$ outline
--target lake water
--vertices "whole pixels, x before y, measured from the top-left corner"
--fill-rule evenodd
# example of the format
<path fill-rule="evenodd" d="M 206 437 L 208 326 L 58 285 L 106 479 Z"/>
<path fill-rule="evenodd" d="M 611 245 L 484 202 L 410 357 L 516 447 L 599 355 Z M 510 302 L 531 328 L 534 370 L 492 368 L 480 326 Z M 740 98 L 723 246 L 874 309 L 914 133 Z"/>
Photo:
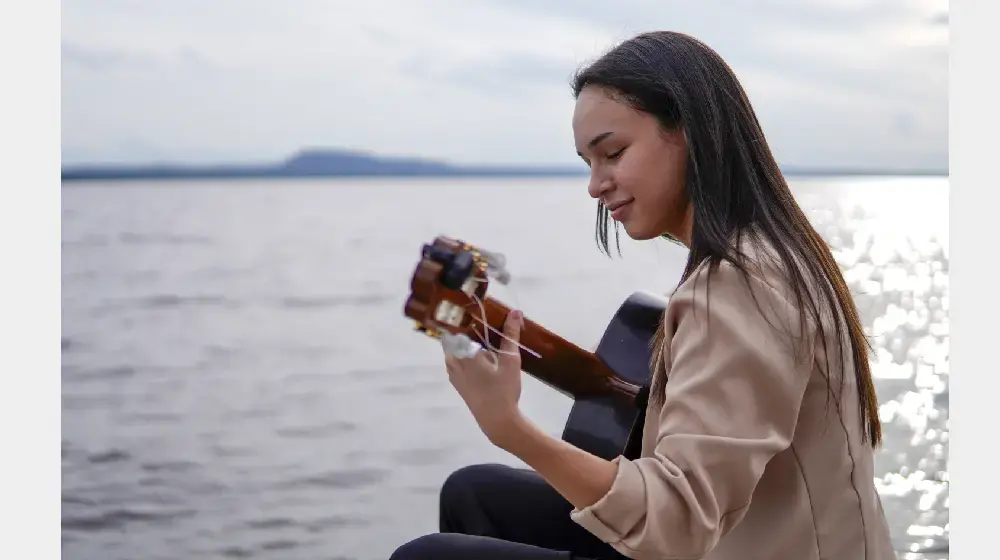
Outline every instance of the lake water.
<path fill-rule="evenodd" d="M 414 331 L 401 312 L 421 245 L 444 233 L 505 254 L 514 280 L 494 294 L 573 343 L 593 348 L 618 305 L 635 289 L 668 293 L 680 275 L 685 252 L 665 242 L 638 244 L 622 237 L 623 258 L 609 259 L 598 252 L 593 241 L 594 204 L 579 179 L 457 180 L 327 180 L 73 184 L 63 187 L 62 490 L 63 555 L 69 560 L 164 559 L 380 559 L 406 540 L 437 529 L 437 491 L 450 470 L 475 462 L 521 463 L 487 443 L 447 381 L 438 345 Z M 912 558 L 947 558 L 949 320 L 948 179 L 902 178 L 792 178 L 794 192 L 838 255 L 871 335 L 886 444 L 878 457 L 878 481 L 898 551 L 925 550 Z M 528 377 L 522 400 L 526 413 L 552 434 L 560 432 L 571 402 Z"/>

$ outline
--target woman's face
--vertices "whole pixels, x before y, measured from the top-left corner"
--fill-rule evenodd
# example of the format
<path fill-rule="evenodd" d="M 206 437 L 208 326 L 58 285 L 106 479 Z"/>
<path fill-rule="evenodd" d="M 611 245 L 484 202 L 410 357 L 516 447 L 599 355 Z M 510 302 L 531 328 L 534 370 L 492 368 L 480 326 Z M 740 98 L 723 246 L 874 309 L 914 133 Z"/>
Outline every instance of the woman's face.
<path fill-rule="evenodd" d="M 686 139 L 682 130 L 666 131 L 652 115 L 638 111 L 612 97 L 606 88 L 599 86 L 586 86 L 578 97 L 573 118 L 573 128 L 577 151 L 591 169 L 588 193 L 608 208 L 612 218 L 621 224 L 630 237 L 637 240 L 646 240 L 669 234 L 690 246 L 691 212 L 689 200 L 685 192 L 686 168 L 688 155 Z"/>

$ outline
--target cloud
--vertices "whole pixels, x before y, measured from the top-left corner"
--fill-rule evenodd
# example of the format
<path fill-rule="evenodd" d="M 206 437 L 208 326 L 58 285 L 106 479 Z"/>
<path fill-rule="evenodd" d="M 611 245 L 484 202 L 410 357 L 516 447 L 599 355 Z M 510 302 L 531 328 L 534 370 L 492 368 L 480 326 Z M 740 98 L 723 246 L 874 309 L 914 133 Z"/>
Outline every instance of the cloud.
<path fill-rule="evenodd" d="M 635 32 L 659 28 L 677 29 L 701 37 L 727 59 L 744 83 L 776 152 L 785 163 L 821 165 L 945 165 L 947 161 L 947 25 L 939 22 L 948 5 L 929 1 L 894 2 L 771 0 L 707 0 L 700 2 L 471 0 L 379 1 L 363 2 L 241 0 L 149 2 L 66 0 L 63 4 L 63 143 L 65 160 L 137 161 L 150 159 L 227 160 L 278 159 L 303 146 L 334 146 L 475 162 L 557 163 L 575 161 L 570 124 L 572 104 L 567 80 L 579 66 Z"/>
<path fill-rule="evenodd" d="M 592 0 L 560 0 L 538 3 L 527 0 L 504 0 L 508 4 L 539 10 L 587 24 L 604 23 L 605 29 L 623 38 L 647 29 L 673 29 L 693 34 L 720 52 L 737 73 L 748 92 L 777 155 L 784 161 L 806 165 L 866 165 L 947 167 L 947 104 L 948 30 L 934 22 L 948 4 L 933 1 L 879 2 L 840 0 L 813 2 L 798 0 L 706 0 L 695 5 L 676 2 L 626 2 L 611 9 L 605 3 Z M 902 119 L 909 123 L 905 133 L 897 125 Z"/>

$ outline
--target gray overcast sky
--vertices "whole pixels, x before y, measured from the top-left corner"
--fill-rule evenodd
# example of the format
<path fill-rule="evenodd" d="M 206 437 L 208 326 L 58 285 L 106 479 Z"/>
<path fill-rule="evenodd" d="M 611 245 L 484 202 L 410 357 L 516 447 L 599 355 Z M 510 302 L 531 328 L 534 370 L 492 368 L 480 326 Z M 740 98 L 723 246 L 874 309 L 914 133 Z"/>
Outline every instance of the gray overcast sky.
<path fill-rule="evenodd" d="M 946 168 L 948 159 L 948 3 L 938 0 L 614 0 L 351 0 L 232 0 L 194 1 L 62 0 L 62 140 L 64 163 L 101 162 L 279 160 L 304 147 L 353 148 L 394 155 L 416 155 L 472 163 L 567 163 L 576 161 L 570 125 L 573 102 L 567 85 L 573 70 L 620 40 L 647 29 L 672 29 L 698 36 L 721 53 L 742 79 L 780 162 L 791 165 Z"/>

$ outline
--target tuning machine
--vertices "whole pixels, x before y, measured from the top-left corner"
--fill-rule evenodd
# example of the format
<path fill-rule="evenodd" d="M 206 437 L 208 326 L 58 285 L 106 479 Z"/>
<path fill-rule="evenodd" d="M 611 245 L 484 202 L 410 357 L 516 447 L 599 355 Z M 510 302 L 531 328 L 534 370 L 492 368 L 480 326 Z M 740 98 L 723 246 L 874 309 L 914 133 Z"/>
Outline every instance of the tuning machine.
<path fill-rule="evenodd" d="M 441 337 L 442 335 L 441 331 L 437 329 L 433 329 L 428 327 L 422 323 L 417 322 L 415 325 L 414 330 L 424 334 L 431 338 L 437 339 Z"/>

